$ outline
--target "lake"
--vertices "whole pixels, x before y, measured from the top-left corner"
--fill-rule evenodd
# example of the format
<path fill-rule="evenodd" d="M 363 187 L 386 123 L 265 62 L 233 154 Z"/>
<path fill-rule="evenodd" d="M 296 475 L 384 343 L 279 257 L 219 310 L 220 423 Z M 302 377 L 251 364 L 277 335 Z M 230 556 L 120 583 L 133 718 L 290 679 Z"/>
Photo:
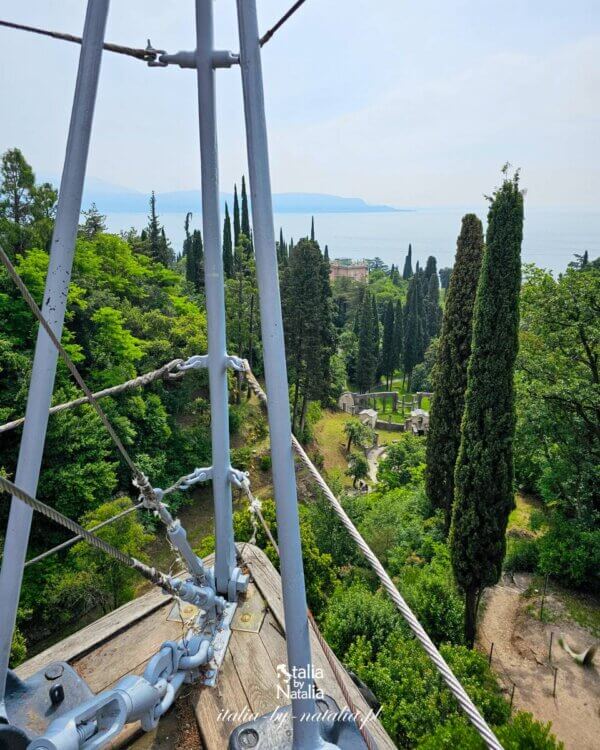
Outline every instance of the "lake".
<path fill-rule="evenodd" d="M 402 268 L 409 241 L 413 248 L 413 266 L 418 259 L 423 264 L 428 255 L 435 255 L 439 267 L 452 265 L 462 216 L 470 210 L 485 219 L 487 205 L 483 204 L 475 208 L 426 208 L 407 211 L 384 213 L 324 213 L 315 215 L 315 235 L 321 246 L 328 244 L 331 258 L 342 257 L 357 259 L 379 257 L 389 265 L 393 262 Z M 566 209 L 527 208 L 524 227 L 523 261 L 557 271 L 563 270 L 574 254 L 588 251 L 591 259 L 600 256 L 600 210 Z M 282 226 L 286 241 L 308 235 L 310 231 L 311 214 L 275 214 L 276 234 Z M 147 224 L 147 216 L 142 213 L 112 213 L 107 216 L 108 230 L 115 232 L 134 226 L 138 231 Z M 185 214 L 165 214 L 159 216 L 176 251 L 180 253 L 184 235 Z M 193 216 L 192 227 L 200 227 L 201 217 L 199 212 Z"/>

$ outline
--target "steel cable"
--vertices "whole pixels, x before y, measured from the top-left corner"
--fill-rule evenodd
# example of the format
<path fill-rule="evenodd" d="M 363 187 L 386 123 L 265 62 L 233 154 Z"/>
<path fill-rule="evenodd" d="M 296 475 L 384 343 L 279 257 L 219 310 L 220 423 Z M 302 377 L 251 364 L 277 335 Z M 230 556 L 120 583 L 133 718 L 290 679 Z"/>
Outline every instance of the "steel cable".
<path fill-rule="evenodd" d="M 0 20 L 0 26 L 4 27 L 28 32 L 74 43 L 81 44 L 83 38 L 71 34 L 53 31 L 48 30 L 8 21 Z M 104 43 L 103 48 L 108 51 L 136 58 L 146 62 L 151 62 L 155 60 L 157 56 L 157 51 L 148 49 L 136 48 L 110 43 Z"/>
<path fill-rule="evenodd" d="M 175 359 L 156 370 L 145 373 L 135 378 L 115 386 L 93 393 L 93 396 L 96 400 L 121 393 L 128 390 L 147 385 L 157 380 L 170 376 L 175 380 L 180 376 L 172 374 L 172 371 L 185 361 L 181 359 Z M 89 398 L 87 396 L 76 399 L 53 406 L 49 410 L 49 414 L 53 414 L 79 406 L 90 402 Z M 22 417 L 10 422 L 0 425 L 0 434 L 7 432 L 20 426 L 24 423 L 26 418 Z M 185 371 L 179 374 L 183 376 Z"/>
<path fill-rule="evenodd" d="M 0 489 L 17 498 L 36 511 L 58 524 L 70 530 L 87 542 L 124 565 L 138 571 L 143 577 L 174 595 L 177 593 L 168 576 L 152 567 L 148 566 L 135 558 L 124 553 L 58 511 L 30 495 L 5 477 L 0 476 Z"/>
<path fill-rule="evenodd" d="M 274 35 L 304 3 L 307 0 L 297 0 L 288 10 L 259 40 L 261 47 L 265 45 Z"/>

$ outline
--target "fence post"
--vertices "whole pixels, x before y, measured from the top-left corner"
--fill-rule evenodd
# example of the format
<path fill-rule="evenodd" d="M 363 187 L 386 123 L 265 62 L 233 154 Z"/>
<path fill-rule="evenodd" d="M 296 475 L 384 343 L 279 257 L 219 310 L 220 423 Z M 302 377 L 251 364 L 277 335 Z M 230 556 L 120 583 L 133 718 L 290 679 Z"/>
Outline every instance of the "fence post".
<path fill-rule="evenodd" d="M 552 651 L 553 639 L 554 631 L 551 631 L 550 637 L 549 650 L 549 655 L 548 657 L 549 659 L 550 664 L 552 660 Z"/>
<path fill-rule="evenodd" d="M 540 621 L 542 621 L 543 617 L 544 605 L 547 587 L 548 577 L 549 574 L 547 572 L 544 579 L 544 583 L 542 595 L 540 607 Z"/>
<path fill-rule="evenodd" d="M 553 690 L 553 697 L 556 697 L 556 689 L 557 679 L 558 667 L 553 667 L 554 671 Z"/>
<path fill-rule="evenodd" d="M 491 643 L 491 645 L 488 660 L 488 665 L 491 666 L 492 658 L 494 647 L 494 642 Z"/>
<path fill-rule="evenodd" d="M 56 216 L 51 245 L 42 312 L 59 340 L 62 334 L 78 224 L 100 68 L 109 0 L 89 0 L 87 8 Z M 36 495 L 55 377 L 58 352 L 41 325 L 38 329 L 23 430 L 14 483 L 31 495 Z M 0 578 L 0 718 L 5 716 L 4 699 L 8 666 L 33 511 L 19 499 L 12 497 Z"/>

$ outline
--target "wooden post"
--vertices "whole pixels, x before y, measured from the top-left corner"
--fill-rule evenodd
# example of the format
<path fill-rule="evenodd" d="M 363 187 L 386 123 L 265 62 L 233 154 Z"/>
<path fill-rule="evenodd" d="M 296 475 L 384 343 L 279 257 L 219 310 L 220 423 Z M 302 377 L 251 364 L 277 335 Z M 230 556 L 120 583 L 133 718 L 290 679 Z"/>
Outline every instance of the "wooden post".
<path fill-rule="evenodd" d="M 549 650 L 549 661 L 551 664 L 552 658 L 552 653 L 553 637 L 554 631 L 551 631 L 550 637 Z"/>
<path fill-rule="evenodd" d="M 510 701 L 510 711 L 512 712 L 514 698 L 515 690 L 515 683 L 512 684 L 512 685 Z"/>
<path fill-rule="evenodd" d="M 556 691 L 557 677 L 558 667 L 554 667 L 554 672 L 553 691 L 553 697 L 556 697 Z"/>
<path fill-rule="evenodd" d="M 543 619 L 543 615 L 544 605 L 547 587 L 548 577 L 548 572 L 545 576 L 541 602 L 540 607 L 540 621 L 544 620 Z"/>
<path fill-rule="evenodd" d="M 491 666 L 493 652 L 494 646 L 494 642 L 491 643 L 490 653 L 489 651 L 488 665 Z"/>

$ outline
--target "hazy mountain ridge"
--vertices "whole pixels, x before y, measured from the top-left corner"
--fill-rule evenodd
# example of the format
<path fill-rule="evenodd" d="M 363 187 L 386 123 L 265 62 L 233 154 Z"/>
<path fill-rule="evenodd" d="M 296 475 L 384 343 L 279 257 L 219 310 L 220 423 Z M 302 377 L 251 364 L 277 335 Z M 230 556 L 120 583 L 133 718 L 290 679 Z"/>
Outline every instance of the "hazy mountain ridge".
<path fill-rule="evenodd" d="M 273 195 L 273 207 L 275 213 L 373 213 L 396 212 L 402 210 L 391 206 L 370 204 L 362 199 L 317 193 L 288 192 Z M 91 178 L 86 183 L 83 199 L 83 207 L 87 208 L 93 201 L 97 207 L 102 213 L 127 213 L 148 212 L 149 195 Z M 157 208 L 160 213 L 183 213 L 189 211 L 196 212 L 200 210 L 201 194 L 199 190 L 182 190 L 157 193 Z M 221 204 L 228 202 L 231 211 L 233 203 L 233 194 L 221 192 Z M 58 184 L 58 179 L 50 179 L 54 184 Z"/>

